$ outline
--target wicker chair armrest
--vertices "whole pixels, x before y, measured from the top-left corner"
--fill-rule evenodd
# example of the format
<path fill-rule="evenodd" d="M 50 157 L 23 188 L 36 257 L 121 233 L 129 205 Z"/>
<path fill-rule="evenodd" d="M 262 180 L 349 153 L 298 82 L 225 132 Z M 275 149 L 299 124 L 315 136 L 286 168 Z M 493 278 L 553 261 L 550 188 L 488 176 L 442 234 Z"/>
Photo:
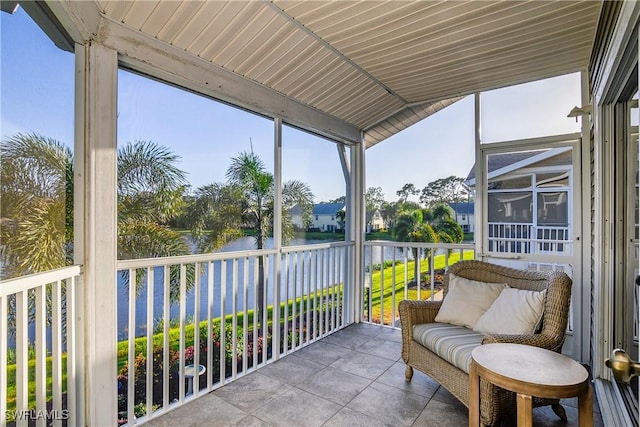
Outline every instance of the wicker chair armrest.
<path fill-rule="evenodd" d="M 549 334 L 539 333 L 535 334 L 524 334 L 520 335 L 500 334 L 487 335 L 482 339 L 482 344 L 499 343 L 509 343 L 529 345 L 559 352 L 561 350 L 563 342 L 558 342 L 558 340 Z"/>
<path fill-rule="evenodd" d="M 401 322 L 403 329 L 407 327 L 412 329 L 413 325 L 424 323 L 432 323 L 440 308 L 442 301 L 418 301 L 402 300 L 399 305 L 399 313 Z"/>
<path fill-rule="evenodd" d="M 409 348 L 410 344 L 413 339 L 413 326 L 417 324 L 426 323 L 433 323 L 436 315 L 442 303 L 441 301 L 416 301 L 404 300 L 400 302 L 398 309 L 401 322 L 402 342 L 402 357 L 405 362 L 408 362 L 409 356 Z"/>

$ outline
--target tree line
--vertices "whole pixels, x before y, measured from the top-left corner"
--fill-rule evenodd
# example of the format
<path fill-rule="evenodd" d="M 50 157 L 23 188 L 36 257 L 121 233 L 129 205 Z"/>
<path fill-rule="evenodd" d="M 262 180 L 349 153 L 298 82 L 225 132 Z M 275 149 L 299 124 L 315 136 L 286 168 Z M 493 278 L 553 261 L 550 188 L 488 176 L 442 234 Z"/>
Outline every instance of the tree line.
<path fill-rule="evenodd" d="M 226 173 L 226 181 L 201 186 L 190 196 L 185 172 L 177 166 L 180 157 L 167 148 L 151 141 L 139 140 L 119 147 L 117 154 L 118 259 L 127 259 L 184 255 L 192 253 L 183 235 L 168 225 L 178 220 L 189 228 L 200 252 L 210 252 L 243 235 L 243 229 L 252 229 L 257 249 L 263 248 L 266 239 L 273 231 L 274 193 L 274 177 L 254 152 L 242 152 L 232 159 Z M 37 134 L 19 134 L 2 141 L 0 148 L 2 163 L 0 179 L 0 259 L 3 279 L 59 268 L 73 263 L 73 155 L 70 149 L 60 142 Z M 283 237 L 285 241 L 294 235 L 288 210 L 296 204 L 302 207 L 305 221 L 310 221 L 314 195 L 307 184 L 295 180 L 284 182 L 282 189 Z"/>
<path fill-rule="evenodd" d="M 178 166 L 180 157 L 169 149 L 152 141 L 137 140 L 119 147 L 117 155 L 118 259 L 126 259 L 184 255 L 192 253 L 183 235 L 169 225 L 188 228 L 199 253 L 211 252 L 244 235 L 244 230 L 251 229 L 258 249 L 263 249 L 266 240 L 273 232 L 274 196 L 274 177 L 254 152 L 242 152 L 232 159 L 226 173 L 226 181 L 199 186 L 191 195 L 185 173 Z M 73 155 L 70 149 L 60 142 L 38 134 L 18 134 L 2 141 L 0 148 L 2 163 L 0 182 L 0 259 L 3 279 L 59 268 L 73 263 Z M 454 218 L 446 203 L 468 199 L 468 191 L 461 178 L 452 176 L 428 183 L 420 192 L 414 184 L 408 183 L 396 192 L 397 202 L 386 202 L 381 187 L 368 188 L 365 195 L 368 223 L 377 210 L 384 217 L 397 240 L 416 241 L 457 241 L 463 233 L 453 228 Z M 289 211 L 295 204 L 302 208 L 304 224 L 310 225 L 314 195 L 307 183 L 291 179 L 282 185 L 282 237 L 285 242 L 293 237 L 294 229 Z M 412 196 L 418 196 L 420 203 L 408 199 Z M 345 202 L 343 196 L 331 202 Z M 423 229 L 428 224 L 433 231 Z"/>

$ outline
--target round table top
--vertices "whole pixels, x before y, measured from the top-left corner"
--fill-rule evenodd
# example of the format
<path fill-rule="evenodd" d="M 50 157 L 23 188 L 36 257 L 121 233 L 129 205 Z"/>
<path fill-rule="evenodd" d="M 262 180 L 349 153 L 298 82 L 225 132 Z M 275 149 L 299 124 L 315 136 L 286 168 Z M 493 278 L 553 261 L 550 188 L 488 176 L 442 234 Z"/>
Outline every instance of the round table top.
<path fill-rule="evenodd" d="M 588 381 L 588 372 L 582 365 L 568 357 L 552 351 L 528 345 L 504 343 L 494 343 L 478 346 L 472 352 L 473 361 L 482 368 L 495 374 L 516 381 L 533 385 L 567 387 L 580 384 Z"/>

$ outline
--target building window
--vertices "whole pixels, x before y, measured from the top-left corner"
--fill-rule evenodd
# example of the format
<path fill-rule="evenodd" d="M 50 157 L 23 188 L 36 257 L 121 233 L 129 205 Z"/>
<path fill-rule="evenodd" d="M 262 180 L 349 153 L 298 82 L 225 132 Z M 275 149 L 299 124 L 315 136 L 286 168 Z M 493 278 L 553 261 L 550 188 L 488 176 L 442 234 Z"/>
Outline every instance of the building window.
<path fill-rule="evenodd" d="M 561 171 L 545 171 L 505 176 L 489 182 L 488 197 L 489 250 L 499 252 L 529 253 L 536 252 L 564 252 L 567 247 L 561 242 L 570 239 L 569 208 L 568 202 L 570 189 L 569 173 L 566 169 Z"/>

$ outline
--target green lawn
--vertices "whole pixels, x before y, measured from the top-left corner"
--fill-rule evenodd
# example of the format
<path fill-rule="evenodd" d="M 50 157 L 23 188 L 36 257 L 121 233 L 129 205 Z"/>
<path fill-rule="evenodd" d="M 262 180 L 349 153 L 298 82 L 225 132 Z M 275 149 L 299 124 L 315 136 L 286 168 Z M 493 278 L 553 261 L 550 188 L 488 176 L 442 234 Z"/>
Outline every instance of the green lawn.
<path fill-rule="evenodd" d="M 372 303 L 371 318 L 375 321 L 379 321 L 381 317 L 381 311 L 384 318 L 384 324 L 392 324 L 392 313 L 394 288 L 393 284 L 395 281 L 395 292 L 396 316 L 397 314 L 397 306 L 402 299 L 418 300 L 418 291 L 416 288 L 408 289 L 405 298 L 405 263 L 396 264 L 395 269 L 388 267 L 382 270 L 382 276 L 380 271 L 376 271 L 372 273 L 371 296 Z M 434 257 L 434 271 L 445 268 L 446 255 L 442 254 Z M 415 274 L 414 261 L 408 261 L 406 265 L 407 270 L 407 282 L 414 280 Z M 449 265 L 459 261 L 461 253 L 456 251 L 449 256 Z M 474 259 L 474 250 L 464 250 L 463 259 Z M 421 289 L 420 294 L 420 299 L 426 299 L 430 297 L 430 290 Z M 421 264 L 421 273 L 429 273 L 429 267 L 424 260 Z"/>
<path fill-rule="evenodd" d="M 17 393 L 15 380 L 16 368 L 16 364 L 7 364 L 7 410 L 12 411 L 16 409 L 16 393 Z M 32 359 L 28 361 L 28 397 L 30 402 L 35 402 L 36 384 L 36 359 Z M 50 374 L 52 371 L 52 357 L 46 357 L 47 373 L 47 402 L 52 398 L 52 377 Z M 66 393 L 67 387 L 67 373 L 66 369 L 67 361 L 67 354 L 62 354 L 62 393 Z"/>

